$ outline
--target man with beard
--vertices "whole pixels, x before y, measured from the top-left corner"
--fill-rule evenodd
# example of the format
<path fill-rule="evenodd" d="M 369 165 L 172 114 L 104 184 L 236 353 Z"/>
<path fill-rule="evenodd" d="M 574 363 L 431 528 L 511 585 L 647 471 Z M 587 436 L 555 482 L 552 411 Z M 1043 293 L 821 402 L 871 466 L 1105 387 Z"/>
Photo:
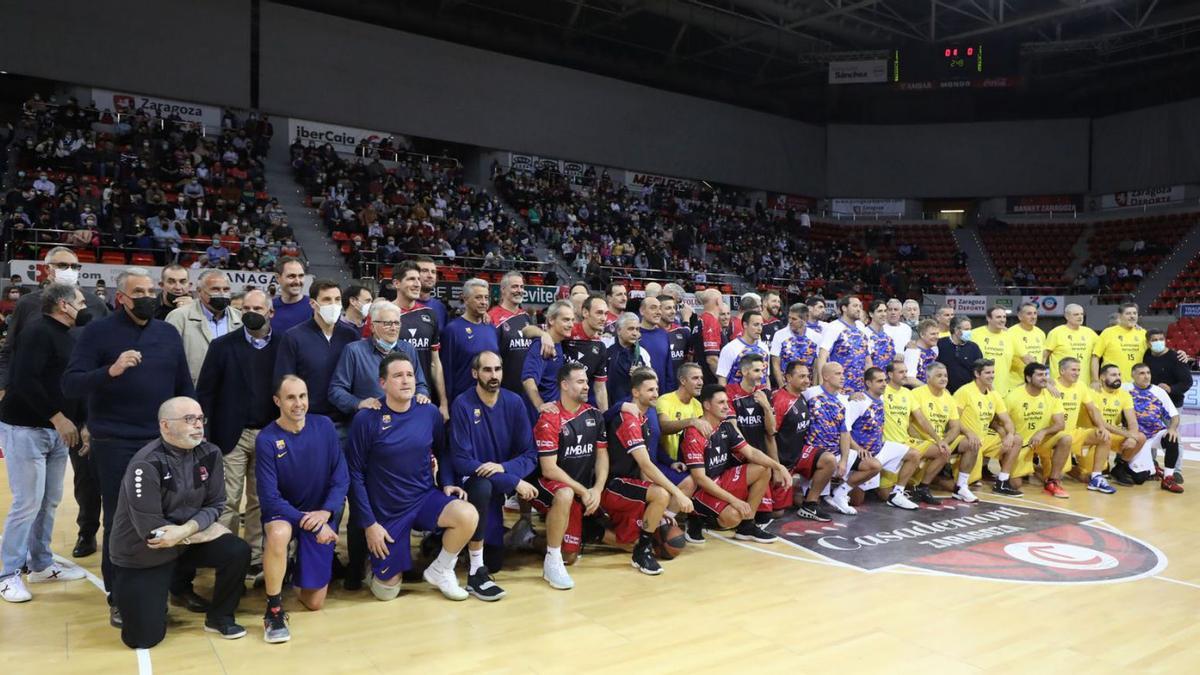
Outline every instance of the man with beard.
<path fill-rule="evenodd" d="M 437 266 L 433 259 L 427 256 L 418 256 L 415 260 L 419 273 L 421 290 L 418 299 L 424 306 L 429 307 L 437 319 L 437 325 L 440 330 L 445 328 L 448 322 L 448 314 L 445 304 L 434 295 L 438 277 Z"/>
<path fill-rule="evenodd" d="M 603 332 L 607 314 L 607 306 L 605 300 L 598 296 L 588 296 L 580 305 L 582 313 L 573 327 L 570 336 L 562 342 L 563 353 L 567 359 L 583 364 L 588 373 L 589 387 L 589 403 L 602 412 L 608 411 L 609 403 L 607 387 L 608 349 L 603 339 Z"/>
<path fill-rule="evenodd" d="M 691 340 L 691 332 L 688 327 L 677 322 L 677 302 L 673 296 L 667 294 L 659 295 L 661 317 L 660 326 L 667 332 L 670 355 L 670 367 L 672 373 L 677 373 L 682 364 L 687 361 L 689 347 Z M 667 393 L 673 391 L 677 385 L 673 383 L 666 387 Z"/>
<path fill-rule="evenodd" d="M 837 303 L 839 319 L 829 324 L 822 330 L 820 347 L 815 369 L 821 373 L 823 365 L 828 362 L 840 363 L 844 370 L 844 391 L 848 394 L 863 392 L 865 388 L 863 380 L 865 369 L 872 366 L 868 338 L 858 326 L 858 322 L 862 319 L 863 309 L 861 300 L 854 296 L 842 296 Z"/>
<path fill-rule="evenodd" d="M 273 328 L 281 334 L 286 334 L 290 329 L 311 319 L 313 310 L 304 295 L 304 287 L 306 270 L 304 264 L 300 259 L 290 256 L 282 256 L 276 265 L 276 272 L 279 294 L 273 301 L 275 312 Z M 338 297 L 340 304 L 340 289 Z"/>

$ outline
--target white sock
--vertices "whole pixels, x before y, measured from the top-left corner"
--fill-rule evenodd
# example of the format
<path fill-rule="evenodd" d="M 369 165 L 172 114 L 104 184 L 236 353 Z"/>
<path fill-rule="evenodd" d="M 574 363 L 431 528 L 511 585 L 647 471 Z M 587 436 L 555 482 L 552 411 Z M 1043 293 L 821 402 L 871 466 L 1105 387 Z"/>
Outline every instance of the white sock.
<path fill-rule="evenodd" d="M 562 560 L 561 547 L 553 547 L 547 546 L 546 551 L 546 558 L 551 561 L 561 562 Z"/>
<path fill-rule="evenodd" d="M 956 485 L 958 487 L 964 487 L 968 485 L 970 473 L 960 472 L 958 474 Z"/>
<path fill-rule="evenodd" d="M 1006 481 L 1010 478 L 1010 474 L 1005 472 L 999 472 L 997 475 L 998 480 L 1002 481 Z"/>
<path fill-rule="evenodd" d="M 1101 476 L 1101 472 L 1099 471 L 1092 471 L 1090 475 L 1091 478 L 1095 478 Z"/>
<path fill-rule="evenodd" d="M 852 488 L 848 483 L 844 482 L 836 488 L 834 497 L 837 498 L 837 497 L 846 498 L 851 493 Z"/>
<path fill-rule="evenodd" d="M 891 494 L 893 495 L 900 494 L 904 494 L 904 489 L 901 485 L 897 484 L 893 488 Z"/>
<path fill-rule="evenodd" d="M 457 562 L 457 554 L 449 551 L 443 548 L 436 559 L 433 564 L 440 570 L 453 573 Z"/>
<path fill-rule="evenodd" d="M 483 551 L 482 547 L 477 550 L 468 549 L 469 557 L 469 565 L 470 563 L 469 573 L 473 574 L 482 567 L 484 566 Z"/>

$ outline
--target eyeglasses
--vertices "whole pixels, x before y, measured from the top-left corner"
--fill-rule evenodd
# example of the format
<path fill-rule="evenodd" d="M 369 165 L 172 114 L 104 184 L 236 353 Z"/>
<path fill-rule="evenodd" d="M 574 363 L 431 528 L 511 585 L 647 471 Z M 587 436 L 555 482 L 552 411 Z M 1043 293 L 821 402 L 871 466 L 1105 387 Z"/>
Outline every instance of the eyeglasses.
<path fill-rule="evenodd" d="M 72 269 L 78 271 L 82 269 L 82 265 L 78 263 L 49 263 L 54 268 L 60 270 Z"/>
<path fill-rule="evenodd" d="M 398 328 L 402 325 L 400 321 L 374 321 L 373 324 L 379 326 L 383 328 Z"/>
<path fill-rule="evenodd" d="M 202 425 L 208 420 L 204 415 L 189 415 L 191 414 L 180 417 L 172 418 L 163 418 L 169 421 L 182 421 L 191 426 Z"/>

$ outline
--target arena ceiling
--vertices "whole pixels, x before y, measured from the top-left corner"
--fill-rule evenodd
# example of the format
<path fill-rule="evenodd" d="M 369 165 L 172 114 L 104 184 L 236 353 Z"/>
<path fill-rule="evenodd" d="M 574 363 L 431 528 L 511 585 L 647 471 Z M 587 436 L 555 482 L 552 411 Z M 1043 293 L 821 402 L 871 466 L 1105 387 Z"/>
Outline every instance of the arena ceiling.
<path fill-rule="evenodd" d="M 492 50 L 811 121 L 909 122 L 1002 119 L 1026 116 L 1097 115 L 1200 95 L 1200 0 L 354 0 L 284 0 L 287 4 Z M 995 89 L 907 91 L 896 85 L 828 85 L 828 62 L 893 58 L 898 53 L 906 66 L 956 44 L 985 44 L 991 54 L 1004 53 L 1003 73 L 1012 85 Z"/>

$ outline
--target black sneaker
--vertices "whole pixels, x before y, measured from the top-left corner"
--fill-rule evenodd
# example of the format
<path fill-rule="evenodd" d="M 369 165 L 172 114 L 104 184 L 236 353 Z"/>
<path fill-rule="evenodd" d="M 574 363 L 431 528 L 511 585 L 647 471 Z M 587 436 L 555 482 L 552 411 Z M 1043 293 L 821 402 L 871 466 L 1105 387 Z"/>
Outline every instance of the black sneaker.
<path fill-rule="evenodd" d="M 734 538 L 738 540 L 754 541 L 760 543 L 772 543 L 777 541 L 777 537 L 764 530 L 760 527 L 752 520 L 745 520 L 740 523 L 735 531 Z"/>
<path fill-rule="evenodd" d="M 913 498 L 918 502 L 933 505 L 940 505 L 942 500 L 931 493 L 929 486 L 925 485 L 917 485 L 912 491 Z"/>
<path fill-rule="evenodd" d="M 170 604 L 179 607 L 184 607 L 187 611 L 195 613 L 206 613 L 209 609 L 210 605 L 209 601 L 200 596 L 191 589 L 181 593 L 169 593 Z"/>
<path fill-rule="evenodd" d="M 233 619 L 229 619 L 219 624 L 213 624 L 207 621 L 205 622 L 204 627 L 205 631 L 219 634 L 224 639 L 237 639 L 245 636 L 247 632 L 245 628 L 238 624 Z"/>
<path fill-rule="evenodd" d="M 119 608 L 115 606 L 110 606 L 110 626 L 119 629 L 123 627 L 123 620 Z"/>
<path fill-rule="evenodd" d="M 813 502 L 806 502 L 798 507 L 796 512 L 798 517 L 808 520 L 819 522 L 831 522 L 831 517 L 823 511 L 817 503 Z"/>
<path fill-rule="evenodd" d="M 482 566 L 475 573 L 469 574 L 466 589 L 471 595 L 485 602 L 496 601 L 506 596 L 506 592 L 494 582 L 486 566 Z"/>
<path fill-rule="evenodd" d="M 245 575 L 245 582 L 253 586 L 257 585 L 263 581 L 263 566 L 260 564 L 253 564 L 249 566 Z"/>
<path fill-rule="evenodd" d="M 703 524 L 700 518 L 696 516 L 692 516 L 687 519 L 685 527 L 685 538 L 688 543 L 700 545 L 706 543 Z"/>
<path fill-rule="evenodd" d="M 634 548 L 631 560 L 631 565 L 639 571 L 648 575 L 659 575 L 663 571 L 661 566 L 653 554 L 652 547 L 652 539 L 644 533 L 643 534 Z"/>
<path fill-rule="evenodd" d="M 992 492 L 996 494 L 1012 497 L 1021 497 L 1025 494 L 1020 490 L 1013 487 L 1008 479 L 1002 480 L 996 479 L 992 487 Z"/>
<path fill-rule="evenodd" d="M 1135 483 L 1134 478 L 1127 464 L 1120 462 L 1116 462 L 1110 471 L 1110 477 L 1119 484 L 1123 486 L 1133 486 Z"/>
<path fill-rule="evenodd" d="M 754 519 L 755 524 L 764 528 L 770 525 L 774 520 L 770 512 L 757 512 Z"/>
<path fill-rule="evenodd" d="M 287 619 L 287 614 L 280 608 L 275 608 L 275 610 L 269 609 L 266 612 L 263 619 L 264 631 L 264 640 L 268 643 L 274 644 L 286 642 L 290 640 L 290 632 Z"/>

